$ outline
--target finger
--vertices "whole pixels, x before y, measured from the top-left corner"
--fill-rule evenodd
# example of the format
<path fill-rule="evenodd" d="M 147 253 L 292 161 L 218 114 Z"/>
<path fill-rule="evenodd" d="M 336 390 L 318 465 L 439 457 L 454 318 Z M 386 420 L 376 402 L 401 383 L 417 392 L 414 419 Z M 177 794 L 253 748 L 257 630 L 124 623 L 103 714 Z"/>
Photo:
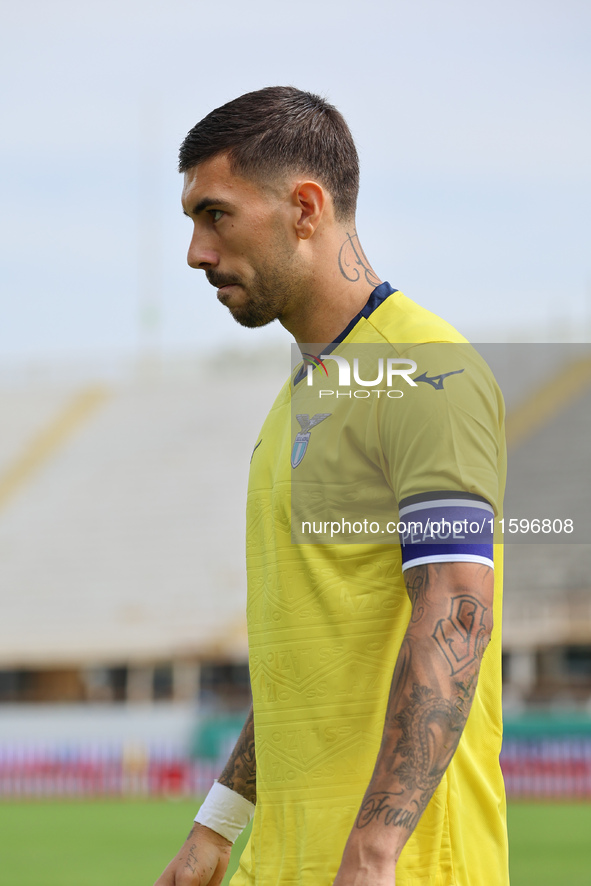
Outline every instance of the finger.
<path fill-rule="evenodd" d="M 221 886 L 228 866 L 228 860 L 221 858 L 211 879 L 209 882 L 208 886 Z"/>

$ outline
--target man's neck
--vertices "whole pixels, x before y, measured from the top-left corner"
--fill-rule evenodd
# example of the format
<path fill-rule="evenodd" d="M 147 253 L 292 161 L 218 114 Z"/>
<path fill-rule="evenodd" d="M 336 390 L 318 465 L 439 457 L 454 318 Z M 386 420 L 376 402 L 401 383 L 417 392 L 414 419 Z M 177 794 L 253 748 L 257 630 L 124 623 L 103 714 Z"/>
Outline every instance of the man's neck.
<path fill-rule="evenodd" d="M 294 337 L 298 344 L 308 346 L 314 344 L 323 346 L 331 342 L 339 335 L 366 304 L 372 291 L 382 282 L 371 266 L 361 246 L 353 224 L 333 232 L 328 241 L 323 243 L 322 253 L 314 264 L 314 270 L 306 285 L 306 290 L 292 311 L 280 319 L 282 324 Z"/>

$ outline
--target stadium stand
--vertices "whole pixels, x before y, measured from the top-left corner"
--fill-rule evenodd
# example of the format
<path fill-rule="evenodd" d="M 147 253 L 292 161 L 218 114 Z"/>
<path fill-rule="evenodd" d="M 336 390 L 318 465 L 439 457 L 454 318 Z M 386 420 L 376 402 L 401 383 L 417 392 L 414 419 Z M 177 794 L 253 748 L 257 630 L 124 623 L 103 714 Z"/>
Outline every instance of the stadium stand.
<path fill-rule="evenodd" d="M 0 666 L 4 672 L 17 669 L 61 672 L 65 699 L 93 693 L 91 673 L 87 689 L 64 677 L 72 669 L 95 668 L 95 689 L 100 695 L 98 668 L 130 668 L 126 678 L 131 695 L 143 700 L 151 696 L 144 668 L 177 663 L 173 677 L 179 693 L 190 680 L 181 663 L 195 661 L 245 662 L 244 502 L 249 456 L 266 409 L 282 378 L 267 359 L 264 364 L 238 358 L 229 371 L 223 358 L 202 365 L 141 367 L 108 384 L 41 379 L 0 388 L 0 408 L 8 431 L 0 439 L 0 573 L 5 617 L 0 621 Z"/>

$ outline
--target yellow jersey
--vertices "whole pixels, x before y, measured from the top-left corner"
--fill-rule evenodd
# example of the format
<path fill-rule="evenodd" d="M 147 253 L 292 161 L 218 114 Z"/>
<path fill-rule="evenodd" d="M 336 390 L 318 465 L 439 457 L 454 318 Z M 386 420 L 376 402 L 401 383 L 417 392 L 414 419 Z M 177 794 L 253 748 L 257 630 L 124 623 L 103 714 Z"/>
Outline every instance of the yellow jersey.
<path fill-rule="evenodd" d="M 397 866 L 396 886 L 505 886 L 508 882 L 505 794 L 499 759 L 501 743 L 501 645 L 502 545 L 493 543 L 492 522 L 501 511 L 506 467 L 503 400 L 488 368 L 476 352 L 451 326 L 383 283 L 336 342 L 295 369 L 278 396 L 262 428 L 252 457 L 247 506 L 248 627 L 257 773 L 257 801 L 251 837 L 231 886 L 331 886 L 371 776 L 380 744 L 393 670 L 411 612 L 402 570 L 417 563 L 472 559 L 495 564 L 494 630 L 482 662 L 475 698 L 457 751 L 403 851 Z M 463 654 L 457 642 L 449 644 L 450 660 Z"/>

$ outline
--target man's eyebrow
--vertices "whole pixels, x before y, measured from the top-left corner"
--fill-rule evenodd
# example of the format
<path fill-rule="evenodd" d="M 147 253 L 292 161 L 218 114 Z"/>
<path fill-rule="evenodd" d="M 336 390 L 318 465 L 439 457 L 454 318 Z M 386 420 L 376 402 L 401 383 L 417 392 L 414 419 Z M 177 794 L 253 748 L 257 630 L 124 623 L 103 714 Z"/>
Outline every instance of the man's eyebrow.
<path fill-rule="evenodd" d="M 205 197 L 195 205 L 191 211 L 191 215 L 196 215 L 205 209 L 210 206 L 215 205 L 219 206 L 226 205 L 225 201 L 209 197 Z M 184 214 L 190 217 L 190 214 L 183 210 Z"/>

